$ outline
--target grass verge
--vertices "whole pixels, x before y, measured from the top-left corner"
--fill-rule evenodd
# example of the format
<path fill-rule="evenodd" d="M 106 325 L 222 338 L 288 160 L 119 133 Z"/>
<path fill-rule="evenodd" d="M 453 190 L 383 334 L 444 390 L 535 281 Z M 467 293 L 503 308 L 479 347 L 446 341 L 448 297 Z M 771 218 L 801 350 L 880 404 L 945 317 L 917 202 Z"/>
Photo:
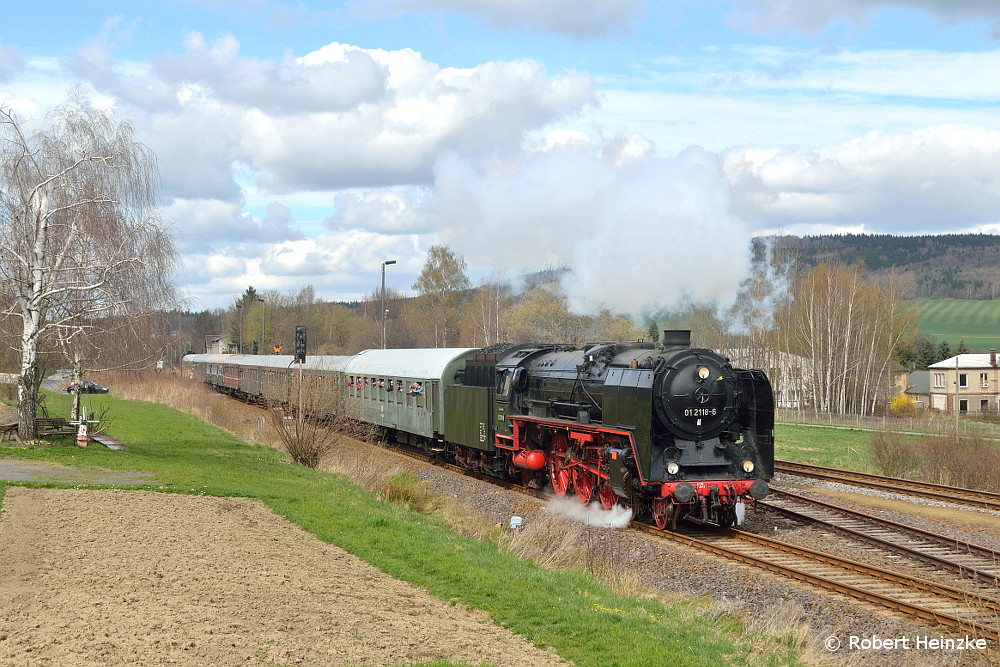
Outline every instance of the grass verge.
<path fill-rule="evenodd" d="M 864 472 L 873 472 L 871 464 L 870 445 L 871 431 L 839 427 L 835 428 L 820 425 L 790 424 L 776 424 L 775 429 L 775 458 L 790 461 Z"/>
<path fill-rule="evenodd" d="M 435 518 L 381 501 L 343 476 L 290 465 L 285 455 L 269 447 L 248 443 L 191 415 L 158 404 L 103 396 L 87 398 L 90 412 L 105 404 L 111 407 L 115 420 L 111 434 L 128 444 L 125 451 L 113 451 L 97 446 L 81 449 L 70 445 L 29 448 L 0 448 L 0 455 L 86 467 L 148 473 L 157 480 L 146 488 L 167 492 L 256 498 L 326 542 L 335 544 L 391 575 L 423 587 L 439 597 L 486 611 L 492 619 L 540 646 L 551 646 L 564 658 L 580 665 L 641 665 L 796 664 L 805 650 L 801 642 L 774 641 L 770 650 L 761 651 L 761 641 L 738 621 L 721 626 L 708 620 L 694 603 L 665 603 L 655 599 L 620 595 L 579 569 L 547 569 L 495 544 L 458 535 Z M 54 394 L 47 397 L 51 414 L 69 413 L 69 397 Z M 253 434 L 258 426 L 251 419 L 237 417 L 235 426 Z M 413 482 L 404 476 L 393 478 L 394 490 Z"/>

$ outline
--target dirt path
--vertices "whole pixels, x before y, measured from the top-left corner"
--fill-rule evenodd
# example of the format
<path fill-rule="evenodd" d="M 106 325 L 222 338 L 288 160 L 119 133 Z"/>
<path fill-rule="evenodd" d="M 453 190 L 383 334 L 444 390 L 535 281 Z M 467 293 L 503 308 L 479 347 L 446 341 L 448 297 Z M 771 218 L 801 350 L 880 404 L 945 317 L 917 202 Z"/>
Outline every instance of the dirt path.
<path fill-rule="evenodd" d="M 140 492 L 7 488 L 0 520 L 0 665 L 163 665 L 391 665 L 435 660 L 511 666 L 560 664 L 555 654 L 545 653 L 487 620 L 483 614 L 446 603 L 410 585 L 391 578 L 336 547 L 325 544 L 255 501 Z"/>

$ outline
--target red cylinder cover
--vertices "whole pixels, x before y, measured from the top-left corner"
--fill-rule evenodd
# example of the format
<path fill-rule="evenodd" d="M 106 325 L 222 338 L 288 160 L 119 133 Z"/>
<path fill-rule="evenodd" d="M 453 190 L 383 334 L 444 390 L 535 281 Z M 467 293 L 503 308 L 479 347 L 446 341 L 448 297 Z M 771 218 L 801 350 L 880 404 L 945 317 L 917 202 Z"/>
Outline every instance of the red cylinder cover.
<path fill-rule="evenodd" d="M 534 450 L 523 450 L 519 451 L 514 455 L 513 460 L 514 465 L 523 468 L 531 469 L 536 471 L 544 469 L 547 463 L 544 450 Z"/>

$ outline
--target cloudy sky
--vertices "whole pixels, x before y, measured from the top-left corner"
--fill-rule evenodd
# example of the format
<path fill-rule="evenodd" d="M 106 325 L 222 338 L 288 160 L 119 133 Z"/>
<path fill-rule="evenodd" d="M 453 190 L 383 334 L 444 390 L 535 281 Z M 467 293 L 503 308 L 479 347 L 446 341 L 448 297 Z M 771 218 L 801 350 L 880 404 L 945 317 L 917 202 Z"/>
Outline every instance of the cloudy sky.
<path fill-rule="evenodd" d="M 161 0 L 155 4 L 94 0 L 5 6 L 0 31 L 0 102 L 26 122 L 38 121 L 80 83 L 99 106 L 114 106 L 159 157 L 167 216 L 176 228 L 183 265 L 179 278 L 195 309 L 223 307 L 247 287 L 285 291 L 312 285 L 325 300 L 358 299 L 379 285 L 381 261 L 398 260 L 387 271 L 387 285 L 408 292 L 431 245 L 445 242 L 467 259 L 471 278 L 569 264 L 575 271 L 564 285 L 578 311 L 604 307 L 631 314 L 689 299 L 729 300 L 746 270 L 748 239 L 764 231 L 802 234 L 844 231 L 903 234 L 996 231 L 1000 225 L 1000 4 L 992 0 L 436 0 Z"/>

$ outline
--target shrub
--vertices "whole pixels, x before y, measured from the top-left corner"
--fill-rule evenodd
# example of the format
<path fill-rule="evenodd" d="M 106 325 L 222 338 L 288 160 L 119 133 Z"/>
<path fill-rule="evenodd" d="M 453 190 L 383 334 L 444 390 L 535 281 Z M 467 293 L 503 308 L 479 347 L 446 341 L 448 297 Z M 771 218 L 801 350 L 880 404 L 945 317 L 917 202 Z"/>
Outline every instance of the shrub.
<path fill-rule="evenodd" d="M 953 432 L 928 433 L 921 436 L 908 436 L 895 432 L 881 430 L 873 432 L 871 440 L 871 453 L 873 462 L 881 473 L 893 477 L 907 477 L 934 483 L 996 492 L 1000 490 L 1000 480 L 995 473 L 1000 467 L 1000 447 L 995 442 L 980 435 L 964 435 L 959 437 Z"/>
<path fill-rule="evenodd" d="M 918 411 L 918 406 L 915 400 L 904 394 L 900 394 L 891 401 L 889 408 L 890 416 L 899 417 L 911 418 L 916 416 Z"/>
<path fill-rule="evenodd" d="M 877 430 L 872 432 L 870 450 L 873 463 L 882 474 L 893 477 L 905 477 L 914 473 L 918 468 L 920 445 L 912 438 L 893 431 L 883 430 Z"/>

